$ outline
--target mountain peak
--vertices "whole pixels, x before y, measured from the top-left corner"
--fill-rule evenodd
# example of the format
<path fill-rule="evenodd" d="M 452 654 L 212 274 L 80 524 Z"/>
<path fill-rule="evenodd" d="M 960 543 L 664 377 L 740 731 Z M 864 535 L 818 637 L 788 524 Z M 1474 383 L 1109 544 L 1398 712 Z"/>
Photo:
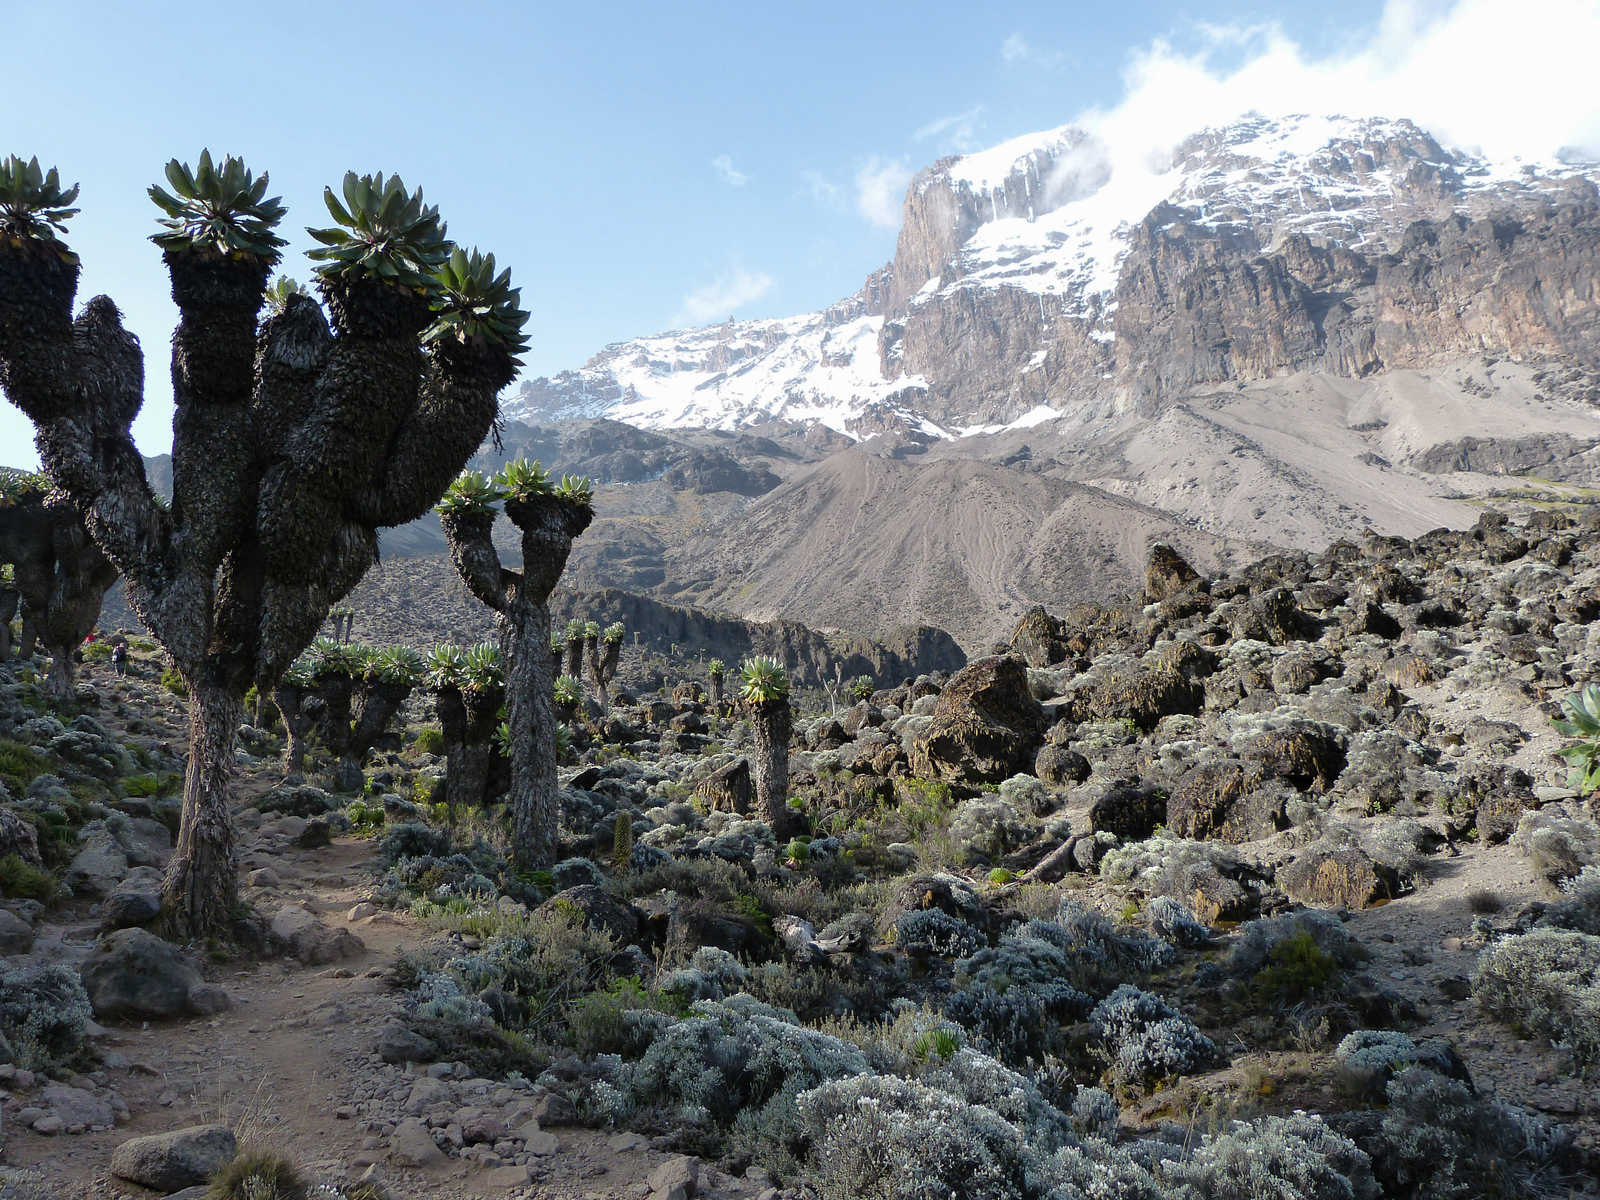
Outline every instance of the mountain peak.
<path fill-rule="evenodd" d="M 1361 257 L 1367 266 L 1340 261 L 1350 281 L 1367 280 L 1377 259 L 1400 250 L 1406 231 L 1417 223 L 1542 211 L 1592 192 L 1600 170 L 1591 164 L 1496 162 L 1446 147 L 1406 118 L 1250 114 L 1163 147 L 1109 144 L 1094 131 L 1069 125 L 1013 138 L 985 151 L 942 159 L 915 176 L 907 190 L 895 258 L 855 295 L 823 311 L 777 320 L 741 321 L 635 339 L 608 347 L 581 369 L 526 383 L 507 415 L 533 420 L 607 416 L 647 427 L 693 426 L 731 428 L 777 420 L 821 424 L 859 438 L 886 430 L 936 438 L 999 428 L 1077 403 L 1113 403 L 1162 390 L 1123 377 L 1144 354 L 1116 348 L 1127 320 L 1117 315 L 1131 253 L 1148 269 L 1154 240 L 1182 240 L 1185 248 L 1157 252 L 1167 273 L 1198 256 L 1274 254 L 1300 245 Z M 1307 366 L 1324 332 L 1318 327 L 1281 366 Z M 1379 360 L 1365 352 L 1339 361 L 1368 364 Z"/>

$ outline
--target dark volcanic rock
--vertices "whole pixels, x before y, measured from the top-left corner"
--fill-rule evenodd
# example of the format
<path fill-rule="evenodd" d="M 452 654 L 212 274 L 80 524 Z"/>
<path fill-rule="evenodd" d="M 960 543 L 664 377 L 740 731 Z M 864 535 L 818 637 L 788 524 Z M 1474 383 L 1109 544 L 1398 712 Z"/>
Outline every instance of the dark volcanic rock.
<path fill-rule="evenodd" d="M 1009 657 L 993 657 L 976 661 L 953 676 L 939 697 L 931 725 L 911 746 L 910 759 L 913 773 L 967 785 L 1001 781 L 1030 768 L 1046 727 L 1043 709 L 1029 692 L 1026 669 L 1019 660 Z"/>

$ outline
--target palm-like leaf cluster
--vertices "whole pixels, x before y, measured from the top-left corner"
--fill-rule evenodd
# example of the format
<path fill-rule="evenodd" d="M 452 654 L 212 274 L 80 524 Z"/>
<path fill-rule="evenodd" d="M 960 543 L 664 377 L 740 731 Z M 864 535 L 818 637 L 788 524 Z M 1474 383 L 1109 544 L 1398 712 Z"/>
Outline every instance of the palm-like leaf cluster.
<path fill-rule="evenodd" d="M 499 646 L 486 642 L 475 645 L 467 650 L 464 657 L 462 678 L 464 690 L 485 691 L 503 684 L 503 672 L 504 666 Z"/>
<path fill-rule="evenodd" d="M 553 687 L 553 698 L 558 707 L 570 709 L 576 707 L 582 700 L 582 683 L 576 677 L 564 674 L 555 679 Z"/>
<path fill-rule="evenodd" d="M 469 470 L 461 473 L 449 486 L 436 508 L 441 515 L 483 515 L 493 513 L 495 504 L 505 497 L 505 491 L 498 481 L 478 471 Z"/>
<path fill-rule="evenodd" d="M 307 651 L 309 672 L 316 681 L 336 674 L 352 678 L 360 676 L 367 668 L 366 653 L 363 648 L 349 646 L 327 637 L 318 637 Z"/>
<path fill-rule="evenodd" d="M 584 622 L 575 618 L 568 621 L 564 630 L 565 643 L 570 644 L 575 641 L 581 641 L 583 637 Z"/>
<path fill-rule="evenodd" d="M 285 240 L 272 232 L 287 211 L 277 197 L 267 197 L 268 173 L 255 177 L 240 158 L 227 156 L 218 170 L 206 148 L 193 169 L 173 158 L 163 172 L 172 189 L 171 193 L 156 184 L 147 189 L 151 199 L 167 216 L 158 222 L 165 229 L 150 239 L 167 251 L 201 250 L 224 256 L 252 257 L 272 264 L 279 260 Z"/>
<path fill-rule="evenodd" d="M 0 469 L 0 507 L 7 507 L 31 501 L 43 496 L 49 489 L 49 481 L 42 473 Z"/>
<path fill-rule="evenodd" d="M 398 686 L 414 686 L 422 680 L 426 669 L 422 656 L 412 648 L 403 646 L 390 646 L 371 652 L 365 660 L 365 677 L 371 681 Z"/>
<path fill-rule="evenodd" d="M 13 154 L 0 162 L 0 235 L 19 246 L 27 242 L 47 244 L 66 262 L 77 263 L 77 258 L 57 235 L 66 231 L 66 221 L 81 210 L 72 206 L 79 193 L 78 184 L 62 189 L 58 170 L 53 167 L 43 171 L 36 156 L 25 161 Z"/>
<path fill-rule="evenodd" d="M 598 640 L 601 634 L 601 628 L 597 622 L 591 620 L 585 622 L 583 627 L 585 639 L 593 638 Z"/>
<path fill-rule="evenodd" d="M 308 252 L 308 257 L 323 264 L 316 271 L 327 280 L 346 280 L 363 277 L 381 279 L 431 294 L 437 287 L 437 275 L 448 262 L 452 249 L 436 206 L 425 205 L 420 188 L 409 194 L 398 175 L 362 175 L 347 171 L 342 184 L 342 199 L 330 188 L 325 188 L 324 201 L 337 226 L 306 231 L 321 245 Z"/>
<path fill-rule="evenodd" d="M 275 278 L 264 294 L 264 301 L 270 313 L 278 314 L 284 311 L 292 297 L 308 295 L 307 291 L 299 281 L 289 276 L 281 275 Z"/>
<path fill-rule="evenodd" d="M 1600 685 L 1591 683 L 1577 693 L 1561 700 L 1561 708 L 1565 718 L 1552 720 L 1553 727 L 1564 735 L 1581 740 L 1558 751 L 1571 765 L 1568 785 L 1584 795 L 1600 789 Z"/>
<path fill-rule="evenodd" d="M 740 697 L 746 702 L 755 704 L 786 699 L 790 692 L 790 681 L 782 664 L 773 657 L 757 656 L 743 662 L 740 672 Z"/>
<path fill-rule="evenodd" d="M 520 307 L 520 289 L 511 286 L 509 269 L 496 274 L 494 256 L 474 249 L 469 253 L 456 246 L 434 276 L 434 292 L 431 306 L 436 318 L 423 335 L 425 341 L 453 338 L 463 342 L 481 342 L 503 347 L 515 365 L 521 365 L 520 356 L 530 344 L 524 330 L 529 314 Z"/>
<path fill-rule="evenodd" d="M 537 496 L 546 496 L 553 493 L 554 487 L 551 477 L 540 461 L 517 458 L 506 463 L 495 481 L 509 499 L 520 501 L 526 501 Z"/>
<path fill-rule="evenodd" d="M 625 632 L 625 624 L 619 621 L 606 626 L 600 635 L 603 643 L 610 645 L 622 642 Z"/>
<path fill-rule="evenodd" d="M 712 658 L 707 664 L 707 671 L 710 676 L 721 676 L 725 674 L 726 670 L 726 665 L 724 661 L 719 658 Z"/>
<path fill-rule="evenodd" d="M 593 485 L 591 479 L 570 474 L 563 476 L 560 482 L 554 489 L 554 494 L 560 499 L 580 507 L 593 509 Z"/>

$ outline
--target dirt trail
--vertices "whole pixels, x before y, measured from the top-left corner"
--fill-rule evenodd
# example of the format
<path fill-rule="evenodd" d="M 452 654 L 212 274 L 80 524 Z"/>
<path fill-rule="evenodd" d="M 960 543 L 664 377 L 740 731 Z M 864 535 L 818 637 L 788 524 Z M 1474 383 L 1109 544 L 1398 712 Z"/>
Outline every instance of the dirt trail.
<path fill-rule="evenodd" d="M 104 1060 L 103 1068 L 67 1082 L 120 1095 L 131 1117 L 113 1129 L 72 1135 L 39 1135 L 13 1119 L 16 1111 L 37 1100 L 45 1079 L 5 1100 L 5 1164 L 35 1169 L 65 1198 L 149 1197 L 155 1194 L 108 1175 L 113 1149 L 130 1137 L 220 1121 L 233 1127 L 241 1142 L 276 1149 L 299 1163 L 309 1176 L 330 1183 L 355 1182 L 371 1164 L 394 1198 L 538 1197 L 553 1200 L 639 1200 L 651 1169 L 673 1155 L 653 1150 L 641 1138 L 573 1127 L 553 1128 L 559 1148 L 534 1162 L 528 1175 L 457 1157 L 425 1170 L 392 1162 L 388 1133 L 404 1109 L 400 1102 L 423 1070 L 383 1063 L 376 1050 L 383 1025 L 401 1007 L 401 993 L 384 980 L 397 952 L 427 937 L 406 915 L 383 911 L 351 921 L 349 909 L 370 897 L 374 842 L 348 836 L 316 850 L 297 847 L 267 821 L 252 833 L 248 804 L 280 779 L 274 763 L 246 764 L 238 780 L 242 885 L 253 868 L 269 865 L 279 881 L 272 887 L 244 886 L 244 896 L 268 919 L 285 905 L 303 906 L 333 930 L 348 929 L 365 943 L 361 953 L 331 966 L 305 966 L 289 958 L 202 963 L 209 980 L 226 989 L 232 1007 L 213 1018 L 112 1024 L 94 1041 Z M 38 926 L 33 960 L 80 962 L 92 951 L 99 928 L 87 903 L 50 913 Z M 497 1084 L 470 1097 L 489 1108 L 511 1091 Z M 753 1186 L 708 1176 L 737 1196 Z M 112 711 L 96 714 L 112 729 L 123 724 Z M 168 697 L 166 717 L 180 718 Z"/>

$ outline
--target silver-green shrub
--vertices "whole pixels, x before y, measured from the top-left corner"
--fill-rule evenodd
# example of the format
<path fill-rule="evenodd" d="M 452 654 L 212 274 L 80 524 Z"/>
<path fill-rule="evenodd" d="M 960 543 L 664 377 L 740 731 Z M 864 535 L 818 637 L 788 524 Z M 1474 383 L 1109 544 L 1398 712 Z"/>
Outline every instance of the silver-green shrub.
<path fill-rule="evenodd" d="M 1189 1020 L 1157 996 L 1125 983 L 1094 1008 L 1089 1017 L 1109 1053 L 1114 1074 L 1125 1082 L 1141 1083 L 1188 1074 L 1216 1060 L 1217 1047 Z"/>
<path fill-rule="evenodd" d="M 1187 1200 L 1376 1200 L 1381 1194 L 1368 1157 L 1353 1142 L 1328 1128 L 1318 1117 L 1297 1113 L 1287 1117 L 1268 1117 L 1239 1126 L 1202 1144 L 1182 1169 L 1184 1187 L 1180 1195 Z"/>
<path fill-rule="evenodd" d="M 1373 1153 L 1386 1182 L 1421 1200 L 1475 1200 L 1479 1197 L 1507 1197 L 1539 1194 L 1536 1182 L 1554 1173 L 1567 1148 L 1568 1135 L 1529 1112 L 1482 1098 L 1461 1082 L 1418 1066 L 1402 1071 L 1387 1085 L 1388 1104 Z"/>
<path fill-rule="evenodd" d="M 1481 952 L 1472 980 L 1472 995 L 1486 1012 L 1566 1047 L 1584 1068 L 1600 1062 L 1600 937 L 1570 929 L 1542 928 L 1500 939 Z"/>

